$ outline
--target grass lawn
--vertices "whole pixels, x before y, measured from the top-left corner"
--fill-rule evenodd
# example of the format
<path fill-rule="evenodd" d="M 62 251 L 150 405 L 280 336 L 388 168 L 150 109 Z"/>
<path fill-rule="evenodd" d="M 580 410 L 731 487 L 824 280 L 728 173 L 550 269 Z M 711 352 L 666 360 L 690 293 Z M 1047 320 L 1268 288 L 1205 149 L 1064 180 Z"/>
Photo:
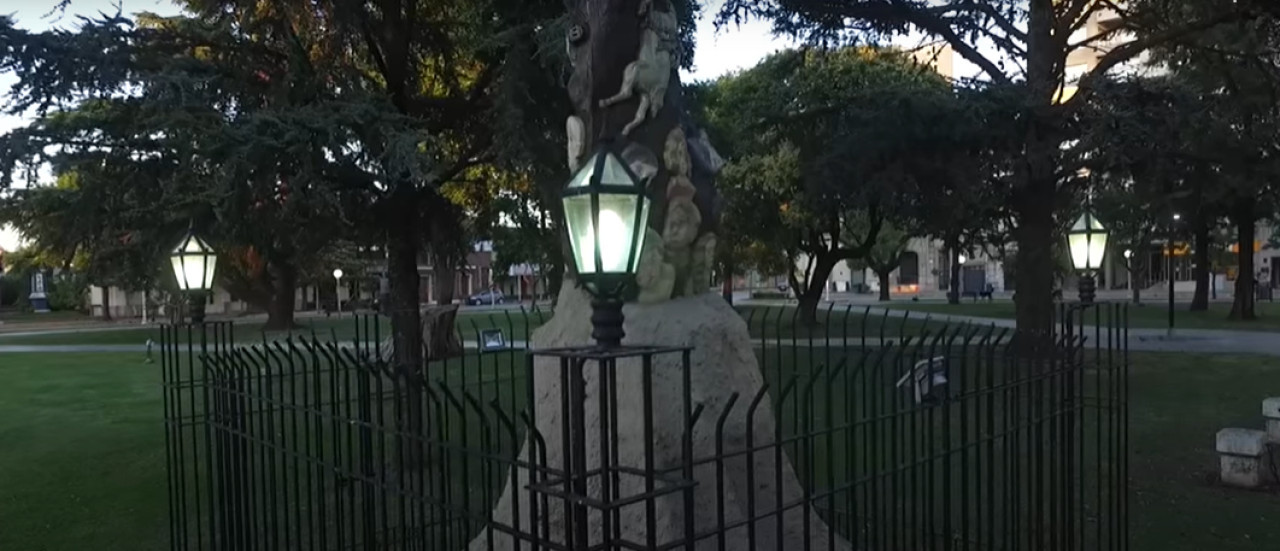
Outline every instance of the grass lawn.
<path fill-rule="evenodd" d="M 25 312 L 14 310 L 0 310 L 0 322 L 7 324 L 40 323 L 82 321 L 90 319 L 85 314 L 78 312 L 59 311 L 55 312 L 41 313 Z"/>
<path fill-rule="evenodd" d="M 1280 360 L 1242 356 L 1195 356 L 1164 354 L 1137 354 L 1131 376 L 1131 505 L 1134 549 L 1143 550 L 1211 550 L 1218 551 L 1274 549 L 1280 538 L 1280 492 L 1250 492 L 1224 488 L 1217 483 L 1218 460 L 1213 450 L 1215 433 L 1223 427 L 1262 428 L 1259 405 L 1264 398 L 1280 394 Z"/>
<path fill-rule="evenodd" d="M 1280 304 L 1259 301 L 1256 308 L 1260 319 L 1252 322 L 1231 321 L 1226 319 L 1231 307 L 1230 303 L 1211 303 L 1209 312 L 1189 312 L 1187 304 L 1179 304 L 1175 316 L 1175 326 L 1179 328 L 1280 332 Z M 954 315 L 1009 319 L 1015 318 L 1014 304 L 1011 300 L 990 302 L 965 302 L 959 305 L 934 302 L 895 302 L 883 306 L 893 309 Z M 1140 306 L 1129 306 L 1131 328 L 1166 328 L 1168 311 L 1164 304 L 1145 303 Z"/>
<path fill-rule="evenodd" d="M 745 306 L 737 309 L 747 320 L 753 336 L 768 338 L 799 338 L 812 336 L 816 339 L 839 340 L 842 334 L 852 338 L 918 334 L 927 324 L 919 320 L 908 320 L 896 315 L 865 314 L 864 308 L 821 310 L 817 313 L 819 324 L 810 328 L 800 320 L 794 307 L 759 307 Z M 0 336 L 0 345 L 59 345 L 66 344 L 89 345 L 143 345 L 149 337 L 159 342 L 158 328 L 150 327 L 62 332 L 37 335 Z M 457 329 L 464 340 L 477 341 L 481 330 L 500 328 L 509 340 L 524 340 L 527 334 L 551 317 L 548 311 L 525 313 L 518 311 L 462 311 L 457 318 Z M 291 332 L 263 332 L 263 322 L 236 322 L 234 331 L 238 341 L 245 342 L 265 336 L 270 339 L 283 338 L 289 334 L 304 335 L 315 334 L 323 339 L 349 340 L 357 336 L 356 322 L 349 318 L 308 318 L 299 320 L 300 328 Z M 378 337 L 389 337 L 389 319 L 380 316 L 366 319 L 378 320 Z M 942 324 L 931 323 L 936 328 Z"/>
<path fill-rule="evenodd" d="M 159 366 L 139 363 L 133 354 L 50 355 L 0 354 L 0 520 L 0 550 L 159 550 L 167 547 L 166 482 Z M 1216 484 L 1216 457 L 1212 449 L 1214 432 L 1225 426 L 1260 427 L 1259 400 L 1280 390 L 1280 386 L 1266 388 L 1267 381 L 1280 385 L 1280 362 L 1265 357 L 1135 354 L 1131 381 L 1132 523 L 1134 549 L 1155 551 L 1250 550 L 1271 548 L 1269 542 L 1280 541 L 1280 499 L 1275 492 L 1255 493 L 1226 489 Z"/>
<path fill-rule="evenodd" d="M 8 336 L 0 333 L 0 345 L 57 345 L 66 344 L 89 345 L 113 345 L 118 344 L 143 345 L 149 337 L 159 342 L 159 330 L 156 326 L 130 328 L 60 332 L 47 334 Z M 352 317 L 340 318 L 310 318 L 298 320 L 299 328 L 293 331 L 276 331 L 263 333 L 263 322 L 236 322 L 234 330 L 238 341 L 245 342 L 262 338 L 276 339 L 283 338 L 291 334 L 309 336 L 314 334 L 323 339 L 336 337 L 340 340 L 350 340 L 357 334 L 356 322 Z M 524 314 L 513 312 L 508 315 L 501 312 L 464 312 L 457 317 L 457 326 L 464 340 L 475 340 L 480 330 L 500 327 L 509 339 L 523 340 L 527 329 L 537 326 L 550 317 L 549 312 Z M 377 335 L 384 338 L 389 336 L 389 319 L 382 317 L 367 318 L 378 321 Z M 372 325 L 359 330 L 373 336 Z"/>
<path fill-rule="evenodd" d="M 25 550 L 159 550 L 167 547 L 166 470 L 159 367 L 141 364 L 135 355 L 102 354 L 0 355 L 0 488 L 0 549 Z"/>

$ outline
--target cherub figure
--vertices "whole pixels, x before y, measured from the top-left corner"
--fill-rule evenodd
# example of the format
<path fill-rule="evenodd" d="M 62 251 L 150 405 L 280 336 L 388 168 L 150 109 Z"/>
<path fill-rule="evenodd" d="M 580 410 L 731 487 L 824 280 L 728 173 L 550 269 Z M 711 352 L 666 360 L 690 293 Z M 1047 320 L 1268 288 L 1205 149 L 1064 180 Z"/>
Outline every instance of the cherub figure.
<path fill-rule="evenodd" d="M 628 100 L 638 93 L 640 101 L 635 118 L 623 128 L 623 134 L 628 135 L 647 119 L 656 116 L 663 106 L 671 72 L 675 61 L 675 49 L 673 45 L 677 43 L 678 24 L 674 13 L 652 10 L 652 0 L 642 0 L 640 8 L 640 15 L 648 14 L 648 23 L 642 34 L 638 57 L 625 68 L 622 86 L 617 94 L 600 102 L 600 107 L 609 107 Z"/>

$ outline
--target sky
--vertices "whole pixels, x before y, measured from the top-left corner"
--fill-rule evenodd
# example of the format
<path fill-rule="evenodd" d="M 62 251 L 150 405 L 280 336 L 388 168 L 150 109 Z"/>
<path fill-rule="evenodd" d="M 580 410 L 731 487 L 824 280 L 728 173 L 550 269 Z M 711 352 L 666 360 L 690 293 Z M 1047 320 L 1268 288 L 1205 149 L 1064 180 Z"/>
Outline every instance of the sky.
<path fill-rule="evenodd" d="M 693 70 L 681 75 L 688 81 L 712 79 L 722 75 L 751 67 L 768 55 L 787 46 L 789 42 L 772 37 L 769 24 L 757 21 L 717 30 L 711 20 L 720 2 L 712 0 L 704 10 L 707 15 L 699 25 Z M 148 10 L 165 16 L 175 14 L 179 11 L 170 0 L 73 0 L 66 14 L 48 15 L 54 0 L 6 0 L 0 8 L 0 13 L 13 15 L 19 26 L 31 30 L 43 30 L 55 27 L 72 28 L 76 25 L 76 15 L 92 16 L 100 12 L 114 13 L 118 4 L 126 15 Z M 20 237 L 9 228 L 0 228 L 0 249 L 13 251 L 20 245 Z M 29 117 L 0 114 L 0 133 L 25 124 Z M 0 97 L 4 96 L 16 80 L 12 74 L 0 74 Z"/>

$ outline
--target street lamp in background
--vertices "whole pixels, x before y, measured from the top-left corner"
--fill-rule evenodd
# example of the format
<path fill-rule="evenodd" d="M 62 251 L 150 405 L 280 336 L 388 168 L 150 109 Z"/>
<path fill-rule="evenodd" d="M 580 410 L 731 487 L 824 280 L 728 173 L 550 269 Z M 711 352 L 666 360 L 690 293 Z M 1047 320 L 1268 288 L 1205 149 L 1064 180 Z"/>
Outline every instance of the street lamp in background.
<path fill-rule="evenodd" d="M 344 271 L 339 268 L 333 271 L 332 274 L 335 279 L 335 298 L 337 310 L 339 317 L 342 312 L 341 296 L 341 280 L 344 275 Z"/>
<path fill-rule="evenodd" d="M 1101 266 L 1105 253 L 1108 233 L 1092 212 L 1086 211 L 1075 223 L 1068 232 L 1068 243 L 1074 268 L 1080 273 L 1078 286 L 1079 298 L 1082 304 L 1092 304 L 1096 294 L 1096 282 L 1094 274 Z"/>
<path fill-rule="evenodd" d="M 1167 335 L 1171 337 L 1173 335 L 1175 326 L 1175 297 L 1174 250 L 1174 241 L 1176 226 L 1181 219 L 1180 213 L 1173 213 L 1168 235 L 1167 246 L 1168 292 L 1167 304 L 1168 310 L 1168 322 Z"/>
<path fill-rule="evenodd" d="M 211 247 L 196 235 L 194 231 L 190 230 L 170 254 L 170 258 L 179 289 L 187 294 L 191 310 L 191 321 L 199 325 L 205 321 L 205 304 L 207 292 L 211 289 L 216 267 L 216 256 Z"/>
<path fill-rule="evenodd" d="M 606 348 L 618 348 L 624 335 L 622 311 L 624 292 L 634 280 L 644 242 L 650 206 L 644 183 L 617 154 L 612 141 L 600 143 L 597 151 L 574 176 L 562 192 L 562 203 L 579 284 L 586 288 L 593 297 L 592 308 L 593 337 L 599 346 Z"/>

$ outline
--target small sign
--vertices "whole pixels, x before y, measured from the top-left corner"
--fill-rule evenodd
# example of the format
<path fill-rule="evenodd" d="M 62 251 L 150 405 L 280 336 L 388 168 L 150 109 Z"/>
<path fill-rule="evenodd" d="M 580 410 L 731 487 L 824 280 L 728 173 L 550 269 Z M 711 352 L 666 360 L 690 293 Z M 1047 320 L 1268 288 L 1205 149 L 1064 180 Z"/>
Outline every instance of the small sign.
<path fill-rule="evenodd" d="M 917 361 L 913 367 L 896 382 L 896 386 L 903 387 L 910 385 L 913 391 L 916 405 L 927 402 L 935 402 L 945 397 L 946 387 L 948 383 L 947 372 L 947 358 L 943 356 Z"/>
<path fill-rule="evenodd" d="M 506 350 L 508 347 L 507 342 L 501 329 L 486 329 L 480 331 L 480 350 L 482 353 L 487 352 L 492 352 Z"/>

